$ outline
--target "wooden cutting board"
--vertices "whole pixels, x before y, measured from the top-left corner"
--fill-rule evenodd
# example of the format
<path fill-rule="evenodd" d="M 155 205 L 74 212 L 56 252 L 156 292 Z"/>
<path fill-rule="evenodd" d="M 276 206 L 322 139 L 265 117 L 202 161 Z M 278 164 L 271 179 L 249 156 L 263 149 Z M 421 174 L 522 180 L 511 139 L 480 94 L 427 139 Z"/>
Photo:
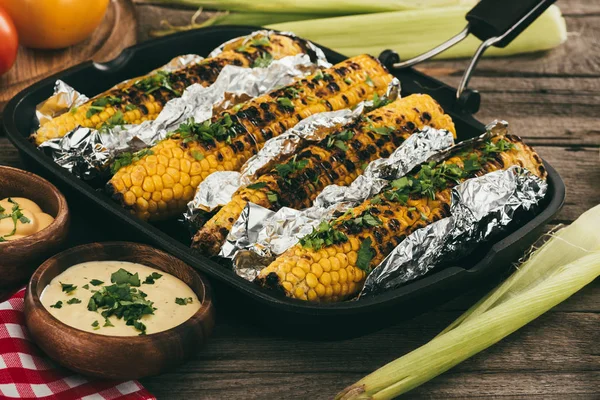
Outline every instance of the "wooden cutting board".
<path fill-rule="evenodd" d="M 20 47 L 16 61 L 11 70 L 0 78 L 0 111 L 13 96 L 26 87 L 39 80 L 69 67 L 90 59 L 99 62 L 109 61 L 119 55 L 123 49 L 136 43 L 137 22 L 135 8 L 131 0 L 111 0 L 103 21 L 90 37 L 83 42 L 62 50 L 36 50 Z"/>

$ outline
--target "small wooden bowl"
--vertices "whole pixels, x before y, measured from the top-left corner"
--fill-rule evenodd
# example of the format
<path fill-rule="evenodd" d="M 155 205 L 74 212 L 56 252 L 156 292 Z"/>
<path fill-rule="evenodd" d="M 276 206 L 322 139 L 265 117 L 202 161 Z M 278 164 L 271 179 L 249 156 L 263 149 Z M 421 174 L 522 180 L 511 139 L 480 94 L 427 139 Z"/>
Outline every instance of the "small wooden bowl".
<path fill-rule="evenodd" d="M 175 257 L 146 245 L 126 242 L 108 242 L 87 244 L 70 249 L 56 255 L 45 262 L 35 271 L 28 285 L 25 300 L 25 312 L 26 324 L 33 339 L 48 356 L 68 368 L 85 375 L 109 379 L 137 379 L 162 373 L 182 363 L 196 352 L 210 334 L 214 325 L 214 309 L 209 285 L 189 266 Z M 88 261 L 125 261 L 143 264 L 166 272 L 182 280 L 195 292 L 202 304 L 200 309 L 184 323 L 168 330 L 143 336 L 105 336 L 76 329 L 61 322 L 49 313 L 41 303 L 39 296 L 52 279 L 71 266 Z"/>
<path fill-rule="evenodd" d="M 69 211 L 66 200 L 56 187 L 44 179 L 32 173 L 10 167 L 0 166 L 0 199 L 8 197 L 23 197 L 28 198 L 37 203 L 45 213 L 52 215 L 55 219 L 48 227 L 32 235 L 17 240 L 0 243 L 0 273 L 2 277 L 0 281 L 0 288 L 13 287 L 17 284 L 26 281 L 41 262 L 57 250 L 64 242 L 67 236 L 69 225 Z"/>

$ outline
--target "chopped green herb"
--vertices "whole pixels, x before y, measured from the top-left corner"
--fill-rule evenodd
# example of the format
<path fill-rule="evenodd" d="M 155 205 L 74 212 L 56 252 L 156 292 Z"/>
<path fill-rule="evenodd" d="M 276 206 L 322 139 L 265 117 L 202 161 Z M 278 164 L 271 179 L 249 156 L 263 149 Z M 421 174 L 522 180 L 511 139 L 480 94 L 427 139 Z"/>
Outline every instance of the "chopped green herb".
<path fill-rule="evenodd" d="M 67 301 L 67 304 L 71 305 L 72 304 L 80 304 L 82 301 L 80 299 L 76 298 L 71 298 L 71 299 Z"/>
<path fill-rule="evenodd" d="M 260 189 L 266 187 L 266 182 L 257 182 L 252 184 L 251 184 L 246 187 L 249 189 Z"/>
<path fill-rule="evenodd" d="M 394 132 L 395 128 L 387 126 L 382 126 L 384 127 L 371 127 L 371 131 L 372 131 L 380 135 L 385 136 L 389 135 L 390 133 Z"/>
<path fill-rule="evenodd" d="M 331 224 L 323 220 L 311 233 L 300 239 L 300 243 L 303 247 L 315 250 L 319 250 L 323 247 L 348 241 L 347 236 L 334 228 Z"/>
<path fill-rule="evenodd" d="M 159 273 L 153 272 L 152 274 L 148 275 L 145 279 L 143 283 L 146 284 L 154 284 L 155 282 L 155 280 L 157 280 L 163 276 L 163 275 Z"/>
<path fill-rule="evenodd" d="M 117 285 L 122 284 L 129 284 L 132 286 L 139 287 L 141 284 L 138 273 L 132 274 L 121 267 L 119 270 L 111 274 L 111 282 L 117 284 Z"/>
<path fill-rule="evenodd" d="M 269 66 L 272 62 L 274 58 L 273 57 L 270 53 L 263 53 L 257 58 L 255 60 L 252 65 L 253 68 L 265 68 Z"/>
<path fill-rule="evenodd" d="M 249 49 L 249 47 L 253 47 L 257 48 L 262 47 L 266 47 L 270 45 L 270 41 L 268 37 L 260 37 L 262 38 L 258 38 L 250 40 L 249 42 L 242 45 L 237 48 L 236 47 L 236 51 L 241 52 L 247 52 Z"/>
<path fill-rule="evenodd" d="M 93 330 L 97 330 L 100 329 L 98 320 L 96 320 L 90 325 L 95 329 Z"/>
<path fill-rule="evenodd" d="M 289 96 L 293 98 L 297 98 L 299 97 L 299 93 L 305 91 L 302 89 L 298 89 L 292 86 L 285 88 L 285 93 Z"/>
<path fill-rule="evenodd" d="M 271 191 L 270 191 L 268 192 L 267 193 L 267 199 L 272 203 L 276 203 L 278 201 L 278 197 L 276 193 Z"/>
<path fill-rule="evenodd" d="M 50 306 L 51 308 L 55 308 L 59 309 L 63 307 L 62 306 L 63 302 L 61 301 L 57 301 L 57 303 L 54 303 L 56 304 Z"/>
<path fill-rule="evenodd" d="M 74 115 L 75 114 L 76 114 L 79 109 L 79 107 L 75 106 L 71 108 L 69 112 Z"/>
<path fill-rule="evenodd" d="M 175 301 L 176 304 L 184 306 L 184 305 L 191 304 L 193 301 L 194 300 L 190 297 L 186 298 L 176 298 Z"/>
<path fill-rule="evenodd" d="M 350 130 L 345 130 L 339 133 L 329 136 L 326 144 L 329 149 L 334 146 L 339 148 L 343 151 L 348 151 L 348 146 L 344 142 L 351 139 L 355 134 Z"/>
<path fill-rule="evenodd" d="M 92 116 L 105 110 L 106 106 L 111 105 L 109 106 L 119 105 L 122 101 L 121 99 L 115 96 L 104 96 L 93 101 L 88 109 L 86 114 L 86 118 L 91 118 Z"/>
<path fill-rule="evenodd" d="M 345 78 L 344 81 L 346 84 L 350 85 L 354 82 L 349 78 Z"/>
<path fill-rule="evenodd" d="M 67 293 L 68 294 L 74 291 L 77 287 L 76 285 L 65 283 L 60 282 L 62 291 Z"/>
<path fill-rule="evenodd" d="M 285 180 L 290 175 L 298 172 L 304 169 L 308 165 L 309 159 L 304 159 L 296 162 L 296 155 L 294 155 L 292 159 L 288 162 L 284 164 L 278 164 L 274 166 L 274 168 L 279 176 Z"/>
<path fill-rule="evenodd" d="M 141 90 L 146 94 L 150 94 L 155 91 L 161 89 L 167 90 L 171 92 L 177 96 L 181 96 L 181 93 L 172 87 L 171 74 L 168 72 L 160 70 L 149 76 L 136 82 L 135 82 L 133 86 Z"/>
<path fill-rule="evenodd" d="M 137 106 L 133 104 L 127 104 L 124 109 L 126 110 L 124 111 L 132 111 L 137 109 Z"/>
<path fill-rule="evenodd" d="M 18 221 L 24 224 L 28 224 L 32 222 L 27 217 L 23 215 L 23 211 L 20 207 L 18 203 L 13 200 L 12 198 L 8 198 L 7 201 L 13 204 L 12 208 L 10 213 L 4 214 L 5 209 L 3 207 L 0 213 L 0 220 L 5 219 L 11 219 L 13 224 L 13 228 L 11 232 L 7 234 L 0 236 L 0 242 L 6 241 L 6 237 L 12 236 L 16 233 Z"/>
<path fill-rule="evenodd" d="M 194 150 L 191 153 L 193 158 L 198 161 L 200 161 L 204 159 L 205 158 L 203 154 L 201 152 Z"/>
<path fill-rule="evenodd" d="M 103 326 L 104 327 L 114 327 L 114 326 L 108 318 L 105 318 L 105 322 Z"/>
<path fill-rule="evenodd" d="M 135 153 L 127 152 L 121 153 L 114 161 L 111 166 L 111 172 L 114 174 L 121 168 L 131 164 L 140 160 L 146 156 L 155 154 L 151 149 L 143 149 Z"/>
<path fill-rule="evenodd" d="M 103 284 L 104 282 L 97 279 L 93 279 L 89 282 L 94 286 L 98 286 Z"/>
<path fill-rule="evenodd" d="M 422 212 L 420 214 L 420 218 L 425 221 L 427 220 L 427 216 Z"/>
<path fill-rule="evenodd" d="M 110 129 L 116 126 L 122 125 L 126 124 L 123 117 L 123 113 L 121 111 L 117 111 L 115 114 L 105 121 L 101 127 L 100 126 L 100 131 L 106 133 Z"/>
<path fill-rule="evenodd" d="M 146 325 L 139 321 L 133 321 L 132 325 L 133 325 L 135 329 L 136 329 L 141 332 L 140 333 L 139 335 L 145 335 L 146 333 Z"/>
<path fill-rule="evenodd" d="M 230 114 L 226 113 L 219 119 L 213 123 L 209 119 L 201 123 L 196 123 L 192 117 L 187 122 L 180 125 L 177 132 L 183 140 L 183 143 L 187 143 L 192 141 L 205 142 L 209 142 L 213 143 L 219 141 L 231 142 L 231 138 L 236 136 L 237 134 L 232 120 Z"/>
<path fill-rule="evenodd" d="M 392 102 L 389 98 L 382 96 L 380 97 L 376 92 L 375 94 L 374 92 L 372 109 L 376 109 L 384 106 L 390 103 Z"/>
<path fill-rule="evenodd" d="M 368 86 L 373 87 L 374 87 L 374 84 L 370 76 L 367 74 L 365 78 L 365 82 Z"/>
<path fill-rule="evenodd" d="M 313 81 L 317 81 L 325 79 L 323 73 L 321 69 L 318 69 L 314 74 L 313 78 L 312 79 Z"/>
<path fill-rule="evenodd" d="M 371 249 L 372 239 L 368 237 L 363 240 L 357 254 L 357 267 L 369 274 L 370 271 L 370 264 L 375 254 L 372 248 Z"/>
<path fill-rule="evenodd" d="M 294 110 L 294 106 L 292 102 L 289 98 L 285 97 L 278 97 L 277 100 L 278 104 L 285 109 Z"/>
<path fill-rule="evenodd" d="M 89 286 L 90 285 L 86 284 L 81 287 L 83 288 L 89 290 Z"/>

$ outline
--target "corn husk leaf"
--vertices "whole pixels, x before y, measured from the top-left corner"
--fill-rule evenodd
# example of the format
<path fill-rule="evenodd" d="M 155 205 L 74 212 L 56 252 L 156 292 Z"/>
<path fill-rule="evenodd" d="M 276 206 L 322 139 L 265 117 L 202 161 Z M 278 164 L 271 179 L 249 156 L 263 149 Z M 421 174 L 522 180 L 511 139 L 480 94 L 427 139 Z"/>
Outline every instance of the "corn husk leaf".
<path fill-rule="evenodd" d="M 600 275 L 600 234 L 597 229 L 600 223 L 600 206 L 596 206 L 579 217 L 573 224 L 554 233 L 547 242 L 532 254 L 509 279 L 463 315 L 441 334 L 423 346 L 379 369 L 338 394 L 337 399 L 390 399 L 413 389 L 499 341 L 568 298 Z"/>

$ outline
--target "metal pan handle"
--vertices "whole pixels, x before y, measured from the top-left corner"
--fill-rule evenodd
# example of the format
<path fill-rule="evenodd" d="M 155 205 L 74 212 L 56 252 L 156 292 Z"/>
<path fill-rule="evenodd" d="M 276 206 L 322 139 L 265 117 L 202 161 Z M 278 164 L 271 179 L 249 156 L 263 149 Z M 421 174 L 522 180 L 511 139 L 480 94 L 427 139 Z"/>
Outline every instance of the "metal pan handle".
<path fill-rule="evenodd" d="M 466 14 L 467 25 L 461 32 L 438 46 L 416 57 L 405 61 L 392 63 L 391 68 L 400 69 L 412 66 L 439 54 L 463 40 L 471 33 L 483 42 L 477 49 L 464 73 L 456 93 L 457 101 L 469 109 L 472 114 L 479 108 L 479 96 L 476 91 L 467 89 L 471 75 L 482 55 L 488 47 L 493 46 L 502 48 L 507 46 L 512 41 L 547 9 L 555 0 L 482 0 Z M 390 57 L 386 50 L 382 55 L 387 52 L 386 57 Z"/>

